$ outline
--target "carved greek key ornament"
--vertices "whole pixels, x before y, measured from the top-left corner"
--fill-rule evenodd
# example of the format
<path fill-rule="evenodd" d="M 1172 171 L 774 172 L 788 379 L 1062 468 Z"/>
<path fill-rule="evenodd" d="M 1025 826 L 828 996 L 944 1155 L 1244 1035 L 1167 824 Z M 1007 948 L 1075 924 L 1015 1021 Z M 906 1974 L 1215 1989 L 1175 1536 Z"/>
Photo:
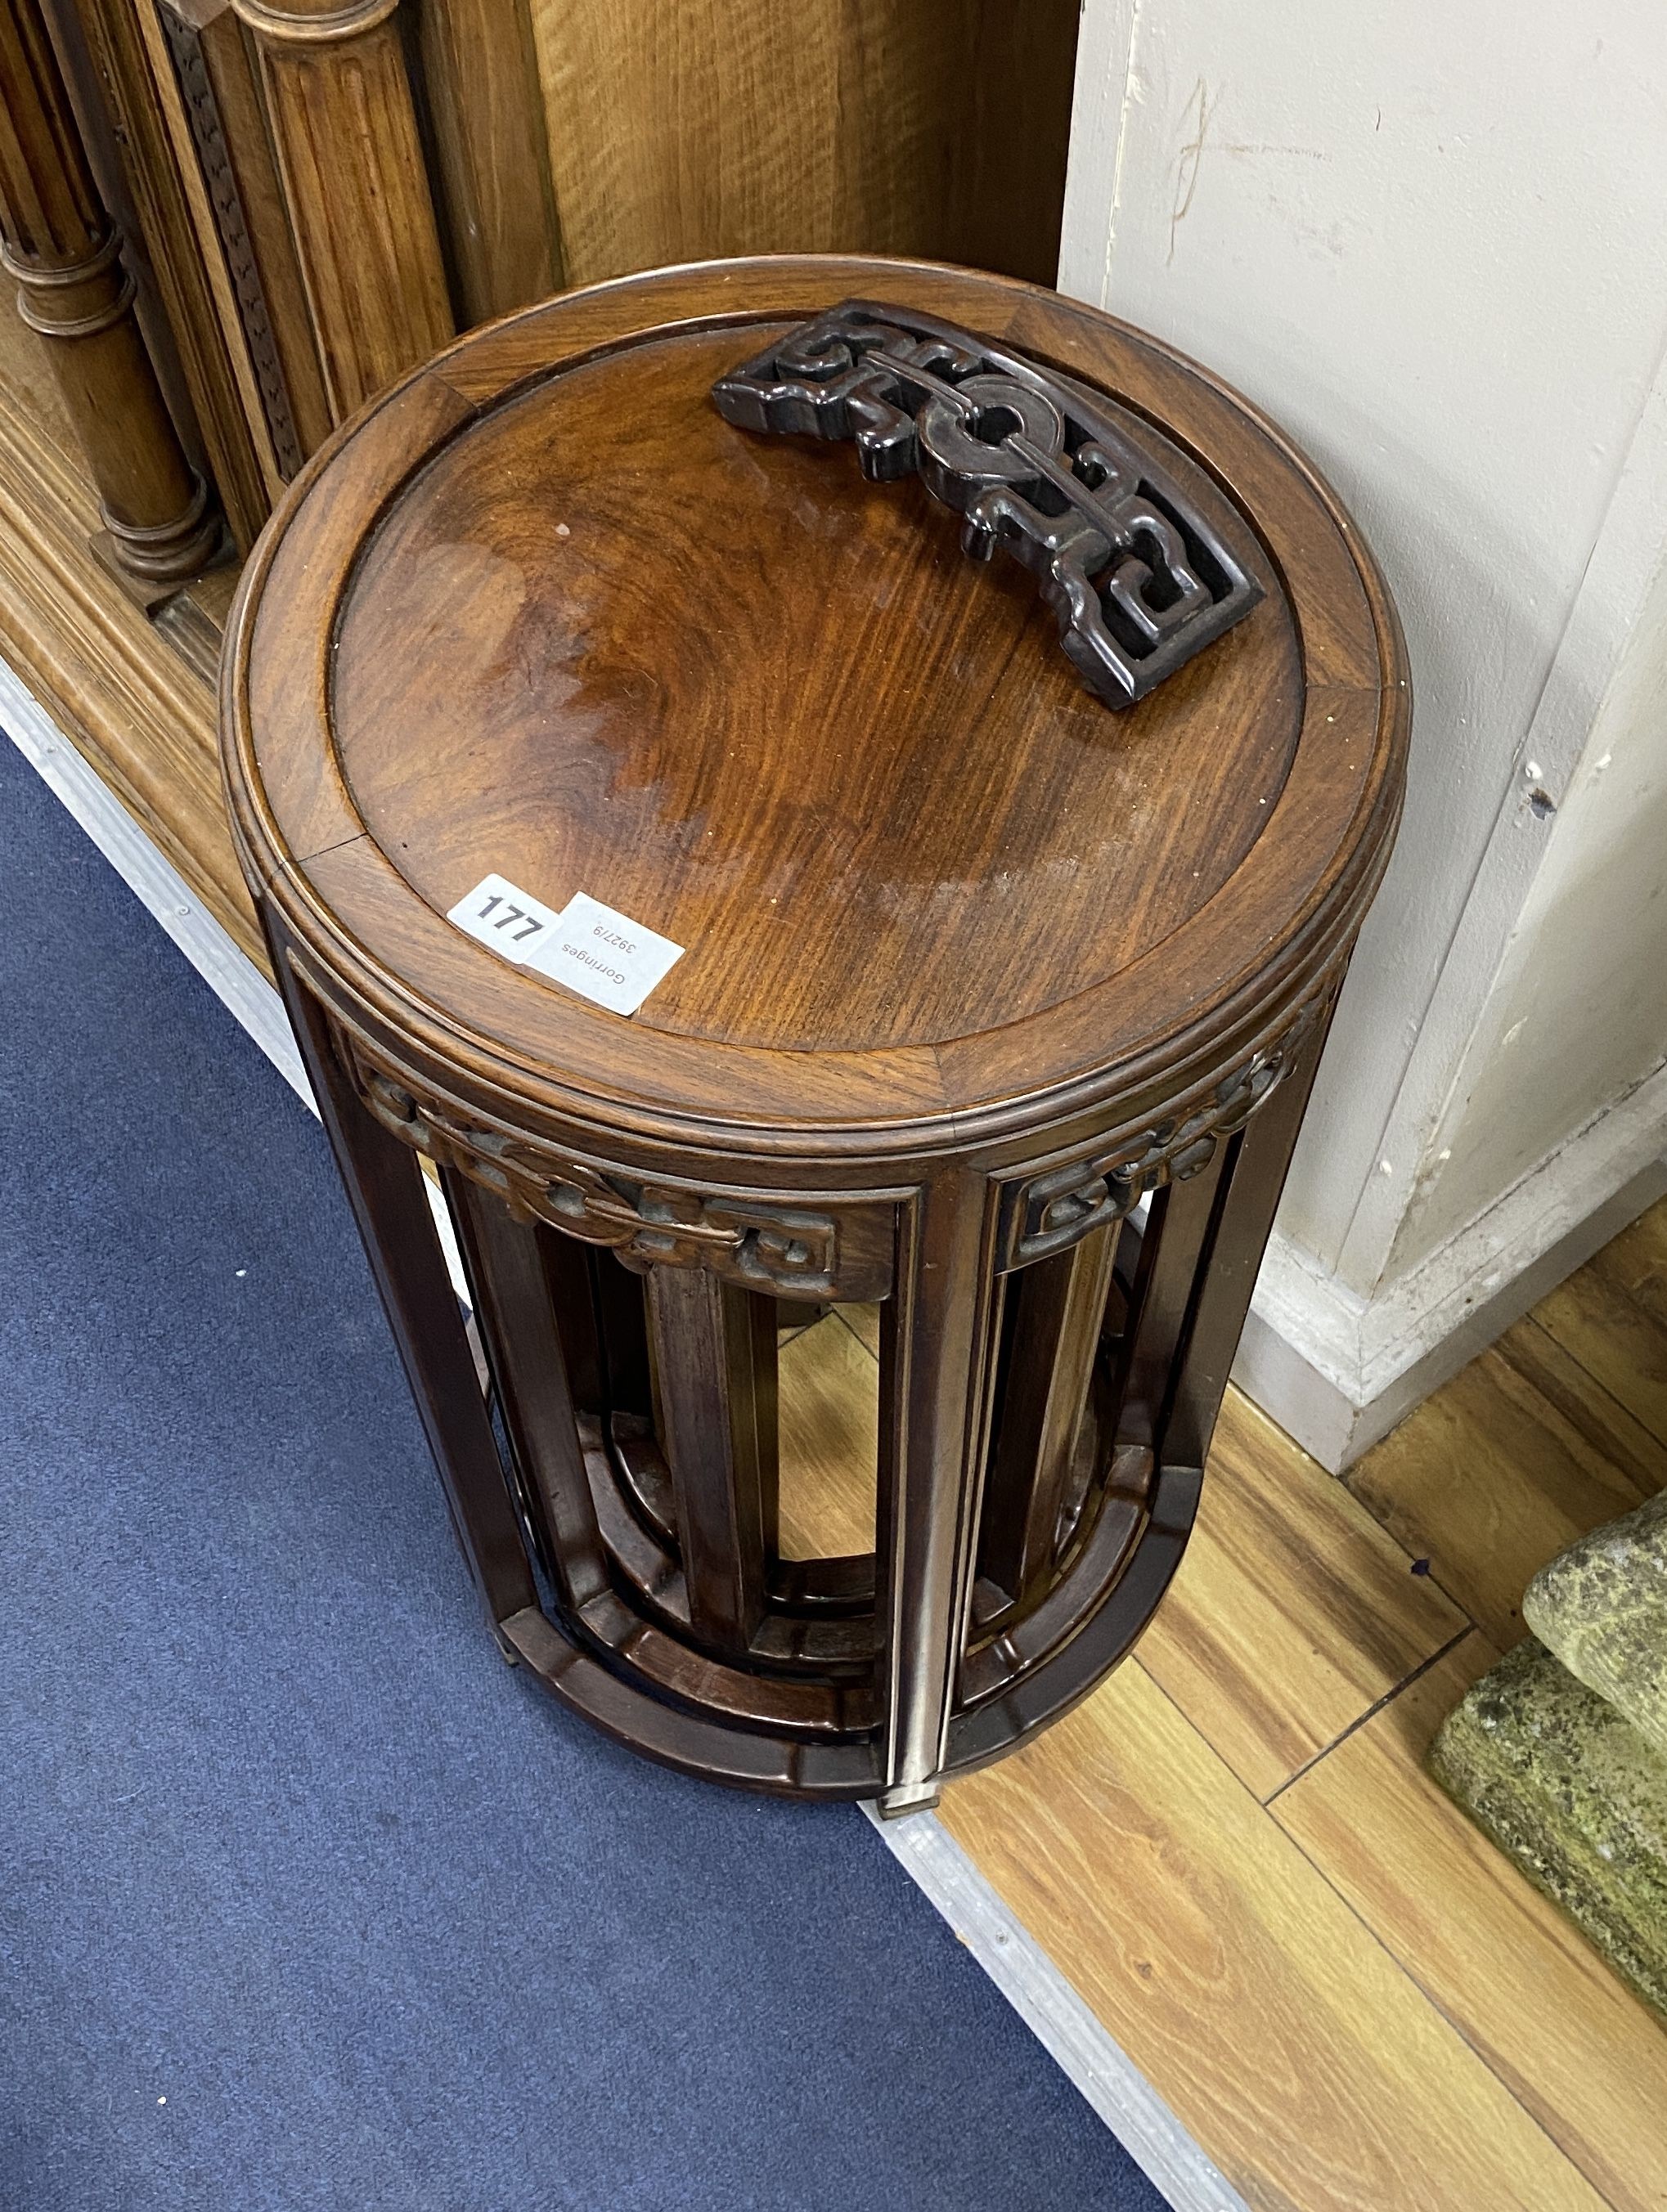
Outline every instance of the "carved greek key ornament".
<path fill-rule="evenodd" d="M 971 558 L 989 562 L 999 545 L 1032 571 L 1059 622 L 1062 646 L 1092 692 L 1114 708 L 1135 702 L 1249 612 L 1263 594 L 1168 470 L 1082 387 L 974 334 L 897 306 L 852 300 L 827 310 L 715 383 L 712 396 L 725 420 L 750 431 L 854 441 L 865 476 L 893 483 L 917 472 L 933 495 L 964 517 L 961 544 Z"/>
<path fill-rule="evenodd" d="M 741 1286 L 790 1299 L 871 1301 L 889 1296 L 892 1279 L 892 1230 L 889 1207 L 870 1204 L 822 1209 L 642 1182 L 618 1169 L 581 1160 L 538 1140 L 481 1127 L 449 1103 L 416 1094 L 407 1076 L 382 1066 L 362 1039 L 338 1020 L 332 1030 L 340 1065 L 367 1108 L 383 1127 L 417 1151 L 496 1192 L 516 1215 L 543 1220 L 580 1240 L 612 1249 L 624 1265 L 638 1273 L 654 1266 L 701 1268 Z"/>
<path fill-rule="evenodd" d="M 1291 1072 L 1302 1049 L 1329 1007 L 1336 986 L 1334 979 L 1300 1007 L 1279 1033 L 1184 1111 L 1165 1116 L 1143 1130 L 1031 1178 L 1007 1185 L 1003 1194 L 998 1267 L 1002 1272 L 1021 1267 L 1072 1246 L 1099 1226 L 1124 1218 L 1145 1196 L 1169 1184 L 1188 1180 L 1209 1164 L 1220 1143 L 1242 1130 Z"/>

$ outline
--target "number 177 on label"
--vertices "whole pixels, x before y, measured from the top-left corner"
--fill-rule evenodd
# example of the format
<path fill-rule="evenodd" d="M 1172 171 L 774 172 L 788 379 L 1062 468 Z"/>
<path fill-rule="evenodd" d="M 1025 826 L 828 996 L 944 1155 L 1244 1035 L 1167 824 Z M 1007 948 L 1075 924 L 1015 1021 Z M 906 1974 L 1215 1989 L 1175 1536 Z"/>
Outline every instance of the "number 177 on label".
<path fill-rule="evenodd" d="M 526 964 L 549 942 L 558 918 L 556 913 L 496 873 L 489 875 L 449 912 L 447 918 L 456 926 L 515 964 Z"/>

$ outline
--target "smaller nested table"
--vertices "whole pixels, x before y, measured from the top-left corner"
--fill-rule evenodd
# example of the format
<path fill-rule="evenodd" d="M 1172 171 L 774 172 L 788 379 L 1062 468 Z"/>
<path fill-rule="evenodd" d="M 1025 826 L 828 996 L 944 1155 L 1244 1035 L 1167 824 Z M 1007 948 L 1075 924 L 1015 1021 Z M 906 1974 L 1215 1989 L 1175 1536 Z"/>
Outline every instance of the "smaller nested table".
<path fill-rule="evenodd" d="M 727 1783 L 909 1808 L 1062 1712 L 1124 1653 L 1156 1606 L 1187 1540 L 1214 1418 L 1335 996 L 1399 811 L 1408 704 L 1396 623 L 1380 581 L 1336 501 L 1287 443 L 1224 389 L 1147 338 L 1039 289 L 928 265 L 805 257 L 666 271 L 574 295 L 469 337 L 369 407 L 306 469 L 249 566 L 228 648 L 223 740 L 233 822 L 277 970 L 474 1574 L 498 1639 L 566 1702 L 644 1753 Z M 777 1310 L 877 1301 L 882 1333 L 876 1534 L 872 1552 L 795 1559 L 778 1542 Z M 418 1157 L 436 1164 L 465 1262 L 484 1358 L 478 1368 L 425 1203 Z"/>

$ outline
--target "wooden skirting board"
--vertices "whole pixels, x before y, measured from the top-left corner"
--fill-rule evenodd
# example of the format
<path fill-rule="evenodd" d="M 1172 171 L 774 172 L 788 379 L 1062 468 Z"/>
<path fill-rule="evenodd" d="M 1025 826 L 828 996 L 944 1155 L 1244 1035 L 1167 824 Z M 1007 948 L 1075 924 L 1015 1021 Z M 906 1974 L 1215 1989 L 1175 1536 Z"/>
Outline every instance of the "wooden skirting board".
<path fill-rule="evenodd" d="M 1425 1778 L 1421 1755 L 1439 1719 L 1520 1627 L 1527 1577 L 1570 1540 L 1667 1483 L 1667 1205 L 1631 1227 L 1336 1481 L 1236 1393 L 1230 1394 L 1209 1470 L 1199 1530 L 1170 1600 L 1135 1656 L 1075 1712 L 1018 1754 L 947 1790 L 942 1825 L 1247 2203 L 1293 2212 L 1658 2212 L 1667 2201 L 1667 2034 Z M 97 518 L 27 347 L 9 332 L 0 356 L 0 648 L 212 916 L 252 958 L 260 955 L 221 809 L 206 655 L 229 592 L 221 574 L 149 623 L 86 549 Z M 855 1546 L 872 1512 L 876 1377 L 873 1314 L 841 1308 L 783 1345 L 784 1520 L 804 1546 Z"/>

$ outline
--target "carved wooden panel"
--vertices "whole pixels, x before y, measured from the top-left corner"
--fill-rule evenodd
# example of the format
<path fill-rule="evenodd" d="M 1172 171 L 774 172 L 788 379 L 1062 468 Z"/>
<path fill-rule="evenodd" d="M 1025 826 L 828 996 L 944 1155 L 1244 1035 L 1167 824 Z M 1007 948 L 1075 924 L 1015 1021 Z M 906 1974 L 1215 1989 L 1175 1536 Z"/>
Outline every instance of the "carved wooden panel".
<path fill-rule="evenodd" d="M 361 1038 L 332 1024 L 335 1048 L 358 1094 L 384 1127 L 415 1149 L 496 1191 L 520 1215 L 541 1219 L 586 1242 L 612 1249 L 627 1266 L 697 1267 L 747 1288 L 783 1297 L 865 1302 L 884 1298 L 891 1290 L 893 1235 L 891 1209 L 882 1203 L 827 1209 L 770 1202 L 642 1181 L 617 1168 L 484 1127 L 434 1096 L 420 1096 L 408 1074 L 380 1066 Z"/>
<path fill-rule="evenodd" d="M 262 410 L 280 474 L 290 477 L 332 427 L 319 362 L 245 33 L 228 0 L 161 0 L 157 10 L 235 298 L 241 329 L 259 385 Z"/>
<path fill-rule="evenodd" d="M 1048 372 L 1026 357 L 907 306 L 854 299 L 829 308 L 717 380 L 712 398 L 725 419 L 751 431 L 854 441 L 865 477 L 891 483 L 917 472 L 934 497 L 963 515 L 962 546 L 972 558 L 988 562 L 1000 546 L 1033 572 L 1058 621 L 1062 647 L 1092 690 L 1114 708 L 1134 703 L 1251 611 L 1264 592 L 1165 461 L 1169 441 L 1108 401 Z"/>
<path fill-rule="evenodd" d="M 1212 1164 L 1220 1142 L 1244 1127 L 1292 1069 L 1305 1043 L 1329 1007 L 1335 988 L 1332 983 L 1305 1002 L 1274 1037 L 1211 1087 L 1205 1096 L 1136 1133 L 1097 1146 L 1080 1158 L 1006 1187 L 1001 1201 L 999 1266 L 1009 1272 L 1064 1250 L 1104 1224 L 1122 1219 L 1148 1194 L 1169 1183 L 1186 1181 Z"/>

